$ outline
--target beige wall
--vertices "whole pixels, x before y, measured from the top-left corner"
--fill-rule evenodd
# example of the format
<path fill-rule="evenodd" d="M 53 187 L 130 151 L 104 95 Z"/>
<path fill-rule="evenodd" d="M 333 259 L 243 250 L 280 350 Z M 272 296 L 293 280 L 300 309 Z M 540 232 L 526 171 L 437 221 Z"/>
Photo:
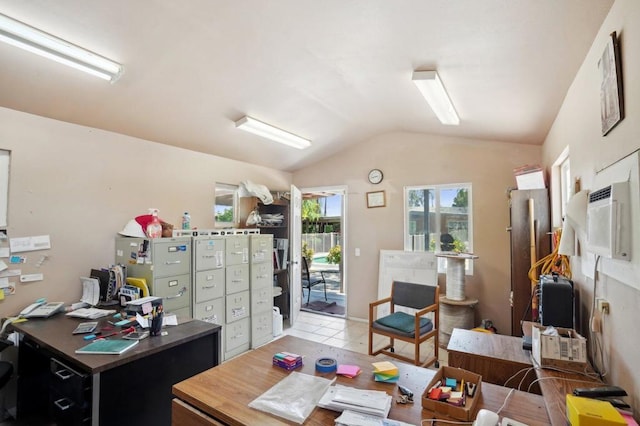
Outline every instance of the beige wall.
<path fill-rule="evenodd" d="M 563 106 L 544 144 L 543 153 L 544 164 L 549 168 L 564 148 L 569 147 L 572 177 L 581 177 L 583 189 L 591 189 L 596 171 L 640 148 L 640 81 L 637 77 L 640 72 L 640 3 L 636 0 L 617 0 L 611 9 L 568 93 Z M 602 338 L 606 349 L 605 356 L 608 382 L 623 386 L 632 397 L 636 412 L 640 404 L 640 363 L 638 359 L 640 343 L 636 313 L 640 306 L 640 291 L 601 274 L 595 294 L 607 299 L 611 305 L 611 314 L 605 318 Z M 622 61 L 626 118 L 604 138 L 600 135 L 600 101 L 599 97 L 600 81 L 597 64 L 612 31 L 616 31 L 621 40 Z M 581 299 L 583 323 L 582 332 L 591 340 L 594 336 L 588 332 L 587 320 L 593 293 L 593 281 L 581 273 L 581 257 L 573 257 L 572 269 Z M 634 212 L 633 226 L 638 226 L 638 212 Z"/>
<path fill-rule="evenodd" d="M 512 144 L 407 133 L 384 134 L 361 143 L 311 167 L 294 173 L 294 183 L 298 188 L 337 185 L 347 185 L 348 209 L 348 252 L 346 256 L 348 263 L 348 316 L 355 318 L 368 318 L 368 303 L 377 299 L 379 250 L 384 249 L 403 250 L 403 187 L 414 185 L 470 182 L 473 186 L 474 252 L 480 257 L 475 262 L 474 276 L 466 278 L 467 297 L 476 297 L 480 300 L 476 315 L 477 322 L 483 318 L 491 318 L 501 333 L 511 334 L 509 305 L 510 271 L 509 236 L 506 230 L 509 223 L 507 189 L 515 186 L 513 169 L 524 164 L 534 164 L 540 161 L 541 148 L 537 146 Z M 387 207 L 366 209 L 365 192 L 384 189 L 387 199 Z M 380 185 L 370 185 L 367 180 L 368 171 L 374 167 L 383 170 L 384 180 Z M 357 258 L 353 252 L 360 247 L 361 255 Z M 440 282 L 444 286 L 444 277 L 441 273 Z"/>
<path fill-rule="evenodd" d="M 8 233 L 10 238 L 50 234 L 52 249 L 45 252 L 27 252 L 27 264 L 20 266 L 24 273 L 44 273 L 44 281 L 16 285 L 16 294 L 0 302 L 0 316 L 12 315 L 37 298 L 44 297 L 51 301 L 76 302 L 81 296 L 79 277 L 88 274 L 91 267 L 104 267 L 114 262 L 114 238 L 130 218 L 146 213 L 149 207 L 159 208 L 161 219 L 177 225 L 183 211 L 188 210 L 192 217 L 192 226 L 206 229 L 213 227 L 212 206 L 215 181 L 236 184 L 247 179 L 280 190 L 290 188 L 291 175 L 285 172 L 167 146 L 122 135 L 48 119 L 7 109 L 0 108 L 0 148 L 11 150 L 10 192 L 9 196 Z M 35 266 L 43 253 L 49 257 L 40 267 Z"/>

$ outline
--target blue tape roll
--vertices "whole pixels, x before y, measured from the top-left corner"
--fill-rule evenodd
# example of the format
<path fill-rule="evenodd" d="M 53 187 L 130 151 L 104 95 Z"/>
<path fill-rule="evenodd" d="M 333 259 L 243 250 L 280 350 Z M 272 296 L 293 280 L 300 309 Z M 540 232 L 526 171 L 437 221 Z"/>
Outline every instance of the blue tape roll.
<path fill-rule="evenodd" d="M 335 359 L 329 358 L 321 358 L 316 361 L 316 371 L 324 373 L 328 373 L 337 371 L 337 362 Z"/>

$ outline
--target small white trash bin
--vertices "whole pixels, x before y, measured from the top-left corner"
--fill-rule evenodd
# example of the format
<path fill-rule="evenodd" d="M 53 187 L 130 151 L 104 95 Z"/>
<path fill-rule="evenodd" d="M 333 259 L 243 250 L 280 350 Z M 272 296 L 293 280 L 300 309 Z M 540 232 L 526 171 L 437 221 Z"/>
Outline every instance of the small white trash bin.
<path fill-rule="evenodd" d="M 273 307 L 273 336 L 276 337 L 282 334 L 283 332 L 283 317 L 280 313 L 280 311 L 279 307 Z"/>

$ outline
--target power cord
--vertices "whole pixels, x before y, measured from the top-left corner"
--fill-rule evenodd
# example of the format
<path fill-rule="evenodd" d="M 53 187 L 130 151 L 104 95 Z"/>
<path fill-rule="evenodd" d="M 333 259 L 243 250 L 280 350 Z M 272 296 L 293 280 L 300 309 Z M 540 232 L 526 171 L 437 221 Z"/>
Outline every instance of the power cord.
<path fill-rule="evenodd" d="M 559 228 L 554 231 L 552 235 L 552 245 L 553 249 L 551 253 L 537 261 L 530 269 L 528 275 L 531 282 L 539 283 L 539 276 L 555 273 L 570 280 L 572 275 L 569 257 L 560 254 L 558 252 L 560 239 L 561 239 L 562 230 Z M 537 272 L 540 266 L 540 273 Z"/>

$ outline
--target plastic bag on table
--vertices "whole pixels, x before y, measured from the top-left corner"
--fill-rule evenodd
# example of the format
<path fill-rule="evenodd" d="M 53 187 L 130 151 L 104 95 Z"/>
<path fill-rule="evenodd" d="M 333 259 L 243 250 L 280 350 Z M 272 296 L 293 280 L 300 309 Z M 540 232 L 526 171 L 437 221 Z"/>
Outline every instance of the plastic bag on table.
<path fill-rule="evenodd" d="M 331 380 L 316 376 L 312 376 L 304 373 L 292 372 L 286 377 L 257 398 L 249 403 L 249 407 L 264 411 L 297 423 L 302 424 L 311 413 L 328 388 L 336 379 Z"/>

